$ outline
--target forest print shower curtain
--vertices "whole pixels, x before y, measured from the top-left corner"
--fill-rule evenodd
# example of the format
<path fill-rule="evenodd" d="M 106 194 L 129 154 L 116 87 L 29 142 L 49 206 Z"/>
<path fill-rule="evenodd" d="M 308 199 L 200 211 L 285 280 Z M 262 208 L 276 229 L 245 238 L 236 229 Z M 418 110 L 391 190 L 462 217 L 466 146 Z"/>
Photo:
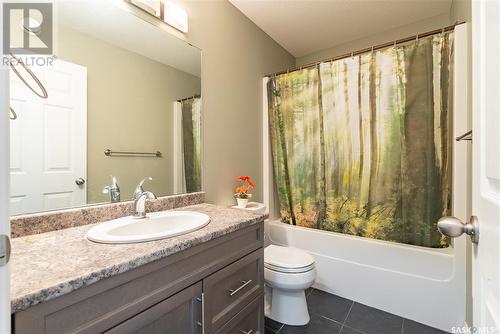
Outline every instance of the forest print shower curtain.
<path fill-rule="evenodd" d="M 186 192 L 196 192 L 201 191 L 201 97 L 194 97 L 192 98 L 181 100 L 182 120 L 182 132 L 183 154 L 183 158 Z"/>
<path fill-rule="evenodd" d="M 313 67 L 273 77 L 268 82 L 268 102 L 270 131 L 275 180 L 279 198 L 282 221 L 290 224 L 372 238 L 430 247 L 446 247 L 449 241 L 437 231 L 436 224 L 439 217 L 451 214 L 452 128 L 453 32 L 420 39 L 412 43 L 331 62 L 325 62 Z"/>

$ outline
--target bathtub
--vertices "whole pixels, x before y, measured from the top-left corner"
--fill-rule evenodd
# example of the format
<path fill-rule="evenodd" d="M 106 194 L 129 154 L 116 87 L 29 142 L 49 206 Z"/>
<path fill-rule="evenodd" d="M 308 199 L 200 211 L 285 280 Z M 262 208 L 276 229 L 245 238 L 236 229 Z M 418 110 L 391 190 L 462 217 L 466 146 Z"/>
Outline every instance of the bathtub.
<path fill-rule="evenodd" d="M 455 254 L 457 244 L 466 240 L 457 240 L 454 247 L 435 249 L 401 244 L 294 226 L 282 223 L 278 220 L 266 222 L 266 242 L 278 245 L 296 247 L 307 251 L 316 258 L 317 277 L 314 287 L 397 315 L 448 331 L 452 326 L 463 326 L 465 309 L 463 292 L 464 287 L 463 264 Z"/>
<path fill-rule="evenodd" d="M 455 247 L 436 249 L 407 245 L 288 225 L 276 220 L 266 222 L 266 242 L 278 245 L 297 247 L 310 253 L 316 258 L 317 277 L 314 287 L 406 318 L 448 331 L 453 326 L 462 326 L 464 322 L 464 314 L 465 310 L 463 290 L 465 286 L 461 259 L 455 256 L 456 246 L 466 240 L 455 240 Z"/>

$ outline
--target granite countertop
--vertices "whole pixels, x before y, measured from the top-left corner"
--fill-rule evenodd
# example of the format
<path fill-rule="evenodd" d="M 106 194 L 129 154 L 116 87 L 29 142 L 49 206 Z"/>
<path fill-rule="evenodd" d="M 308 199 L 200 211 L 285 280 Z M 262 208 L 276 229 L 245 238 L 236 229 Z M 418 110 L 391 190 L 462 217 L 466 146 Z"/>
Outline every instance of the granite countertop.
<path fill-rule="evenodd" d="M 208 204 L 199 204 L 177 209 L 197 211 L 208 214 L 211 219 L 210 223 L 202 229 L 184 235 L 162 240 L 131 244 L 101 244 L 92 242 L 86 239 L 86 232 L 95 224 L 76 227 L 12 239 L 11 272 L 11 308 L 13 313 L 23 310 L 42 302 L 47 301 L 107 278 L 133 269 L 145 264 L 171 255 L 208 241 L 262 221 L 267 216 L 238 209 L 226 208 Z"/>

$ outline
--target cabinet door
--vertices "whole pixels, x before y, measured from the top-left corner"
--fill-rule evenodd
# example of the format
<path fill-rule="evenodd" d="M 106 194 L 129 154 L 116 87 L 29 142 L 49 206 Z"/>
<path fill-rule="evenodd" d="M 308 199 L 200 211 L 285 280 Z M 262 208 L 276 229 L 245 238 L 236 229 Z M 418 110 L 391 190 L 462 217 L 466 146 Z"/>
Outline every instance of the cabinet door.
<path fill-rule="evenodd" d="M 144 311 L 106 332 L 110 334 L 124 334 L 128 333 L 147 334 L 177 334 L 181 333 L 186 334 L 202 334 L 202 300 L 201 296 L 202 292 L 202 284 L 199 282 L 189 287 Z"/>
<path fill-rule="evenodd" d="M 263 294 L 255 299 L 249 304 L 239 313 L 234 317 L 220 329 L 215 334 L 231 334 L 235 333 L 242 334 L 264 334 L 264 301 Z"/>

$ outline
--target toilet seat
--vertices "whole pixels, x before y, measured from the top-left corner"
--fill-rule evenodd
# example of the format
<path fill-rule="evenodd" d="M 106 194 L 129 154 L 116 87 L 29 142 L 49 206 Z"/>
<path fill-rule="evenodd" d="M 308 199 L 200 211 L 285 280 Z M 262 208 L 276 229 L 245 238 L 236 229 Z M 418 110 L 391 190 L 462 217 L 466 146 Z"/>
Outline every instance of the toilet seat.
<path fill-rule="evenodd" d="M 315 268 L 314 264 L 301 268 L 286 268 L 274 266 L 270 264 L 265 263 L 264 266 L 266 268 L 277 272 L 286 273 L 302 273 L 310 271 L 314 269 Z"/>
<path fill-rule="evenodd" d="M 271 245 L 266 247 L 264 253 L 264 267 L 271 270 L 284 273 L 302 273 L 310 271 L 314 269 L 315 265 L 314 257 L 306 252 L 296 248 L 290 247 L 286 247 Z"/>

